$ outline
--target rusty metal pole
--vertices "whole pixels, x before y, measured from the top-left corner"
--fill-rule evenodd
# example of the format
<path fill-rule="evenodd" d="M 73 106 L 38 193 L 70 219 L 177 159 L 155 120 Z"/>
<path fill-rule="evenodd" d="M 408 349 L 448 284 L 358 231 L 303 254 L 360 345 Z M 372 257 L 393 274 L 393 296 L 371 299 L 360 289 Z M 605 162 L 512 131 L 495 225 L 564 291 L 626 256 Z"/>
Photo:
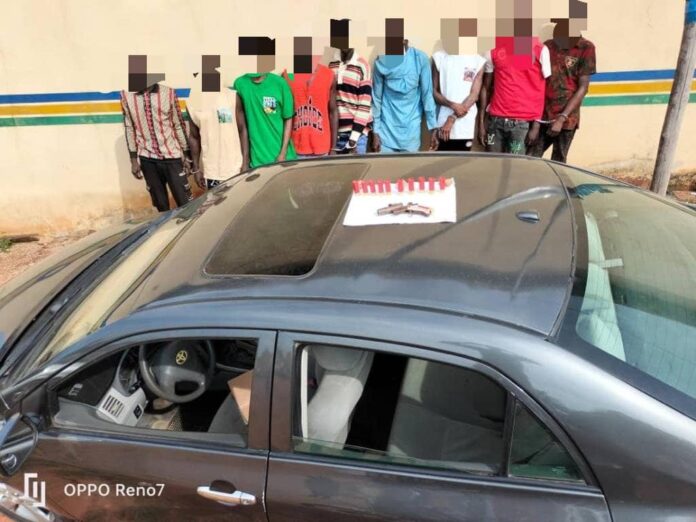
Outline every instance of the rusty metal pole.
<path fill-rule="evenodd" d="M 686 17 L 680 52 L 672 90 L 663 127 L 651 186 L 651 190 L 661 195 L 666 195 L 675 158 L 679 134 L 689 101 L 696 62 L 696 0 L 686 0 Z"/>

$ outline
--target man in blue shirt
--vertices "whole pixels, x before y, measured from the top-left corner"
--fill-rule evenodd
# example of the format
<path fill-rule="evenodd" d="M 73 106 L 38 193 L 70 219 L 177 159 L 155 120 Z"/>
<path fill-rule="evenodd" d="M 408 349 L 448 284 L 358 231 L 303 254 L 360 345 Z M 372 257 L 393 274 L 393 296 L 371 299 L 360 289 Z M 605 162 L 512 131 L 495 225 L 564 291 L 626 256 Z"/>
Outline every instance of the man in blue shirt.
<path fill-rule="evenodd" d="M 404 40 L 404 55 L 382 55 L 375 62 L 373 72 L 373 151 L 391 153 L 400 152 L 414 152 L 420 150 L 422 116 L 424 112 L 428 129 L 433 133 L 437 131 L 436 107 L 433 94 L 432 73 L 429 59 L 425 53 L 409 46 Z"/>

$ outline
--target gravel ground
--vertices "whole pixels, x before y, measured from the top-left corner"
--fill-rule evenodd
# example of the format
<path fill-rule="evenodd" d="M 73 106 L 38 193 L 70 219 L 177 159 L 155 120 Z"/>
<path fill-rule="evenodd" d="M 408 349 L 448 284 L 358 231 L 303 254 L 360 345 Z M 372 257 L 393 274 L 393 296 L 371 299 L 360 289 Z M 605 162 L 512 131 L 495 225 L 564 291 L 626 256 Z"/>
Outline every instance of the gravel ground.
<path fill-rule="evenodd" d="M 75 235 L 58 237 L 40 237 L 38 242 L 12 244 L 8 250 L 4 252 L 0 251 L 0 285 L 18 275 L 31 265 L 86 235 L 85 233 Z"/>

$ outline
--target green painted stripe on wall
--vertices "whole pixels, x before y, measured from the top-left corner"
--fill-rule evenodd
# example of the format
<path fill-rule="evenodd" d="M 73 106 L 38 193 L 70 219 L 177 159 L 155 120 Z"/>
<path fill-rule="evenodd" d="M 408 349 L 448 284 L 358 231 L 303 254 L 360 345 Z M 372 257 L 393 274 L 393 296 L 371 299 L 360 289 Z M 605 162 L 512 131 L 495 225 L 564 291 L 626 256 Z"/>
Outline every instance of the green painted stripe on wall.
<path fill-rule="evenodd" d="M 0 127 L 31 126 L 56 125 L 88 124 L 109 123 L 123 123 L 123 116 L 119 113 L 113 114 L 100 114 L 57 116 L 18 117 L 0 118 Z"/>
<path fill-rule="evenodd" d="M 123 121 L 123 117 L 121 113 L 115 113 L 113 114 L 94 114 L 76 115 L 54 116 L 20 117 L 10 117 L 0 118 L 0 127 L 40 126 L 51 125 L 99 124 L 106 123 L 117 123 L 121 124 Z M 184 110 L 183 115 L 185 120 L 188 120 L 188 115 Z"/>

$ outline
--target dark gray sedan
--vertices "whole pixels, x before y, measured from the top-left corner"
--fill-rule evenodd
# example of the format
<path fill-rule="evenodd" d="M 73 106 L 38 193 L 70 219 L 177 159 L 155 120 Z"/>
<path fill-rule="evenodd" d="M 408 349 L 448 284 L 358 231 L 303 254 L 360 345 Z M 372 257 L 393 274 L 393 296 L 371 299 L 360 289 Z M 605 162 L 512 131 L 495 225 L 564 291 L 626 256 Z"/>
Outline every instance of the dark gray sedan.
<path fill-rule="evenodd" d="M 288 162 L 241 174 L 182 208 L 145 222 L 132 222 L 94 234 L 0 289 L 0 458 L 2 510 L 33 520 L 244 520 L 260 522 L 378 520 L 403 521 L 684 521 L 696 519 L 696 219 L 693 211 L 627 185 L 552 162 L 504 156 L 430 154 Z"/>

